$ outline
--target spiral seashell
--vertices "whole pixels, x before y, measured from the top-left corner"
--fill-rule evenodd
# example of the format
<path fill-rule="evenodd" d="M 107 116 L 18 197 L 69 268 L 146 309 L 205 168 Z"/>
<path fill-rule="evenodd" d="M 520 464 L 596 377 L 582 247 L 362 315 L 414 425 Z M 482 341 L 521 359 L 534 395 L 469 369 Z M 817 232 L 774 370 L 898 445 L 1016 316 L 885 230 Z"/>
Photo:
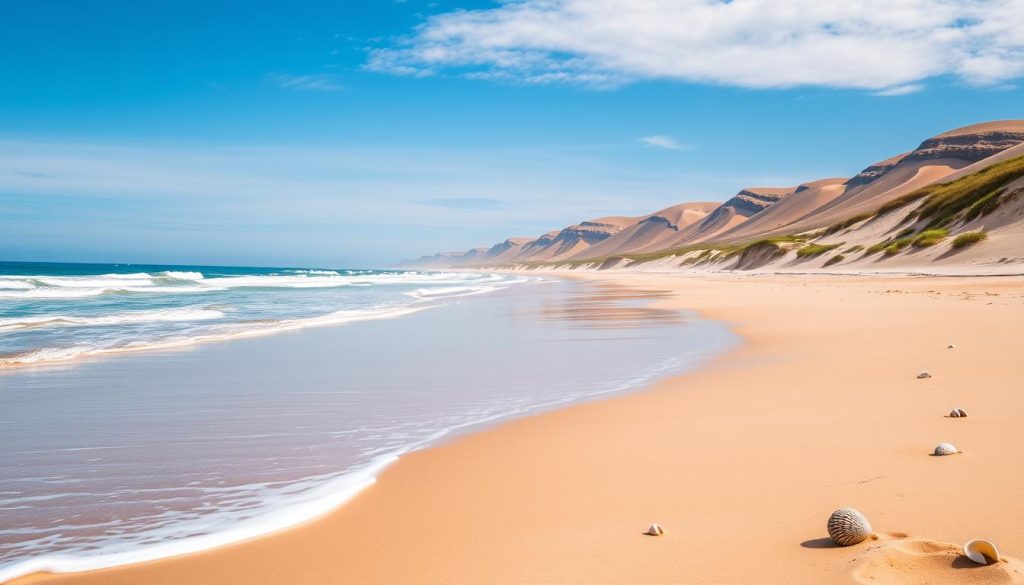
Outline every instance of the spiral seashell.
<path fill-rule="evenodd" d="M 957 448 L 953 445 L 949 443 L 941 443 L 936 446 L 933 452 L 933 455 L 938 456 L 943 456 L 950 455 L 958 453 Z"/>
<path fill-rule="evenodd" d="M 982 539 L 976 539 L 970 541 L 963 546 L 964 555 L 974 562 L 979 564 L 986 565 L 998 562 L 1000 558 L 998 550 L 992 542 Z"/>
<path fill-rule="evenodd" d="M 950 411 L 949 417 L 955 418 L 966 417 L 968 416 L 967 412 L 960 408 L 955 408 Z"/>
<path fill-rule="evenodd" d="M 931 372 L 925 371 L 921 371 L 917 376 L 918 379 L 922 379 L 931 378 L 932 376 Z"/>
<path fill-rule="evenodd" d="M 649 528 L 644 534 L 654 536 L 659 536 L 664 534 L 664 529 L 660 524 L 656 523 L 652 523 L 652 524 Z"/>
<path fill-rule="evenodd" d="M 848 546 L 862 542 L 872 534 L 872 528 L 866 517 L 854 508 L 844 507 L 833 512 L 828 519 L 827 528 L 829 535 L 834 542 L 841 546 Z"/>

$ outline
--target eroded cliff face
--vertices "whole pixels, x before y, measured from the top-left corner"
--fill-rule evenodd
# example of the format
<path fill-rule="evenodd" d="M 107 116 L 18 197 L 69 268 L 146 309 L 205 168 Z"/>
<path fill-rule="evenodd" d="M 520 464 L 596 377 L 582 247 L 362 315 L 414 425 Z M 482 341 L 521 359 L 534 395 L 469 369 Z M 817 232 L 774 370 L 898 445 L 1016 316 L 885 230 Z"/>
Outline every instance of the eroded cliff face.
<path fill-rule="evenodd" d="M 892 201 L 923 187 L 952 180 L 960 173 L 1011 155 L 1024 145 L 1024 120 L 1005 120 L 982 123 L 955 129 L 924 140 L 916 149 L 870 165 L 851 179 L 828 179 L 805 184 L 795 188 L 767 188 L 755 187 L 744 189 L 720 205 L 712 203 L 681 204 L 662 210 L 667 212 L 695 206 L 688 215 L 656 213 L 635 217 L 613 216 L 584 221 L 533 239 L 509 239 L 482 253 L 478 250 L 460 254 L 442 254 L 423 258 L 405 264 L 425 267 L 483 265 L 496 258 L 503 263 L 598 259 L 608 255 L 638 252 L 646 253 L 706 243 L 718 244 L 760 238 L 780 233 L 804 233 L 836 224 L 846 219 L 871 213 Z M 754 249 L 744 260 L 743 264 L 760 264 L 771 250 Z"/>
<path fill-rule="evenodd" d="M 995 130 L 981 131 L 950 135 L 942 135 L 926 140 L 915 150 L 908 154 L 904 160 L 909 161 L 955 158 L 973 163 L 984 159 L 1024 142 L 1024 130 L 1003 129 Z"/>
<path fill-rule="evenodd" d="M 730 206 L 734 208 L 740 215 L 751 216 L 767 208 L 789 194 L 789 189 L 776 189 L 748 188 L 741 191 L 732 198 L 724 203 L 723 207 Z"/>
<path fill-rule="evenodd" d="M 560 233 L 558 239 L 568 242 L 583 241 L 590 245 L 604 240 L 613 235 L 622 229 L 621 224 L 606 222 L 602 222 L 598 220 L 592 221 L 585 221 L 579 224 L 565 228 Z"/>
<path fill-rule="evenodd" d="M 886 174 L 902 161 L 902 160 L 911 153 L 903 153 L 894 157 L 872 164 L 864 169 L 848 181 L 846 187 L 846 191 L 851 191 L 856 188 L 870 183 Z"/>

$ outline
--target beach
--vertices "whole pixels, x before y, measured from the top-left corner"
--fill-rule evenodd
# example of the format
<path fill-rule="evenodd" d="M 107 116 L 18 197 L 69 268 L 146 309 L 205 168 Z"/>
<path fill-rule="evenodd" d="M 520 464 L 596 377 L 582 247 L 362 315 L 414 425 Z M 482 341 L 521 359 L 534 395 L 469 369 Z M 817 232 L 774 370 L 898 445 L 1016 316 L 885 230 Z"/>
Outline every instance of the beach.
<path fill-rule="evenodd" d="M 708 318 L 726 320 L 745 342 L 701 370 L 662 381 L 646 390 L 519 419 L 403 457 L 349 503 L 304 525 L 252 540 L 190 555 L 85 573 L 29 576 L 14 583 L 180 584 L 187 583 L 913 583 L 1015 583 L 1024 580 L 1018 559 L 1024 554 L 1020 486 L 1024 485 L 1024 399 L 1019 390 L 1024 367 L 1017 358 L 1024 315 L 1024 283 L 1020 278 L 886 277 L 691 275 L 588 273 L 578 276 L 636 289 L 667 291 L 653 306 L 693 310 Z M 830 512 L 843 506 L 853 506 L 869 517 L 877 537 L 848 548 L 833 547 L 824 526 Z M 973 538 L 990 538 L 1009 560 L 983 567 L 964 561 L 955 547 Z M 939 442 L 953 442 L 962 453 L 945 458 L 929 455 Z M 641 534 L 653 521 L 663 525 L 667 534 L 657 538 Z M 945 417 L 956 406 L 970 412 L 966 420 Z M 917 379 L 924 369 L 934 377 Z"/>

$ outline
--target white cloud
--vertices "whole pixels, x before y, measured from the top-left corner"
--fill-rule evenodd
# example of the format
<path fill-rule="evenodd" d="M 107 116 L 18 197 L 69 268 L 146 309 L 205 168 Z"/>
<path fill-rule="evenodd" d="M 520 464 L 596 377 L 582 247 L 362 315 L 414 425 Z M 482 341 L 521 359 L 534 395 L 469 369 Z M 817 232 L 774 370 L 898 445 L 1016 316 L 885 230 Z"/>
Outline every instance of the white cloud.
<path fill-rule="evenodd" d="M 885 97 L 906 95 L 918 92 L 924 89 L 924 84 L 907 84 L 905 85 L 893 86 L 893 87 L 873 92 L 873 95 Z"/>
<path fill-rule="evenodd" d="M 370 51 L 368 69 L 405 75 L 430 75 L 444 72 L 516 83 L 567 83 L 606 88 L 646 79 L 663 79 L 754 88 L 826 87 L 905 92 L 927 78 L 946 75 L 974 85 L 997 85 L 1024 76 L 1024 0 L 701 0 L 502 0 L 496 8 L 452 11 L 433 16 L 395 46 Z"/>
<path fill-rule="evenodd" d="M 672 150 L 683 150 L 684 146 L 670 136 L 662 135 L 652 135 L 639 138 L 638 141 L 643 143 L 649 146 Z"/>
<path fill-rule="evenodd" d="M 332 92 L 344 89 L 337 76 L 328 74 L 304 75 L 280 74 L 272 74 L 267 76 L 267 81 L 271 84 L 284 89 L 306 91 L 313 91 Z"/>

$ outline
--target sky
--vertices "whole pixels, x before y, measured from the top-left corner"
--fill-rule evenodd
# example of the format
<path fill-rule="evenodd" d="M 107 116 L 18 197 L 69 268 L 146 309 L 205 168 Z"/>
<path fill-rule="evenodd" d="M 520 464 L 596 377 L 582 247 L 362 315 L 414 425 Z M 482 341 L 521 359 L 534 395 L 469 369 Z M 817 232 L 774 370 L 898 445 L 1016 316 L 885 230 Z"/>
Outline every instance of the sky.
<path fill-rule="evenodd" d="M 608 215 L 638 215 L 685 201 L 721 201 L 747 186 L 786 186 L 825 177 L 847 176 L 948 129 L 988 120 L 1024 118 L 1024 0 L 521 0 L 465 2 L 450 0 L 129 1 L 11 0 L 0 5 L 0 260 L 344 267 L 384 267 L 411 256 L 494 244 L 510 236 L 534 236 L 581 220 Z"/>

